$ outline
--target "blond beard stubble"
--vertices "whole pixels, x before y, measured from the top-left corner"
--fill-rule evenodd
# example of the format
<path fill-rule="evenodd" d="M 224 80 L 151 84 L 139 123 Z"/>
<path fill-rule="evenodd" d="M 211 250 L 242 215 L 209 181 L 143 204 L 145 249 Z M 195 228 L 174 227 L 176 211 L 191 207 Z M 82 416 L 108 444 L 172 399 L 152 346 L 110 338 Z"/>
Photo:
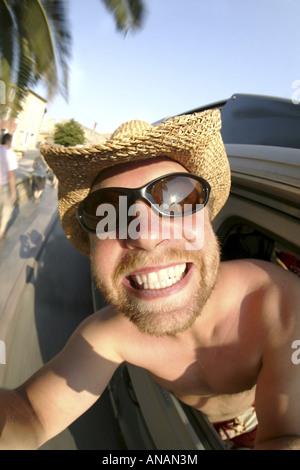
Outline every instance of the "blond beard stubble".
<path fill-rule="evenodd" d="M 126 253 L 115 268 L 112 275 L 112 282 L 113 288 L 109 287 L 108 283 L 103 279 L 91 257 L 92 273 L 97 287 L 103 294 L 106 299 L 115 309 L 126 317 L 143 333 L 154 336 L 175 335 L 191 327 L 201 313 L 213 290 L 217 281 L 220 264 L 220 251 L 218 239 L 214 236 L 209 249 L 205 248 L 198 251 L 169 248 L 154 256 L 142 251 Z M 193 294 L 186 299 L 186 306 L 184 310 L 171 312 L 161 303 L 160 311 L 151 312 L 146 302 L 129 294 L 121 282 L 124 277 L 143 266 L 160 266 L 172 263 L 183 263 L 182 262 L 193 263 L 200 274 L 201 285 L 195 287 Z"/>

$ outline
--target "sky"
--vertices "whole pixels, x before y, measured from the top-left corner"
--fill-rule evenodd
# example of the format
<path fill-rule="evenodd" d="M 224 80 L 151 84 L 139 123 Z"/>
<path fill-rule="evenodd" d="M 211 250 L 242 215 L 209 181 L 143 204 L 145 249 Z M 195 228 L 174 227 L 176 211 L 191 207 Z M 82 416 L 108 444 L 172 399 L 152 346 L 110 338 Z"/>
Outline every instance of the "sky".
<path fill-rule="evenodd" d="M 106 10 L 101 0 L 68 0 L 69 21 L 73 38 L 72 57 L 70 64 L 69 99 L 68 104 L 60 95 L 48 104 L 45 118 L 64 119 L 74 119 L 84 126 L 91 128 L 97 123 L 96 131 L 100 133 L 112 133 L 121 123 L 134 119 L 140 119 L 151 123 L 160 119 L 228 98 L 237 93 L 246 93 L 281 97 L 291 99 L 298 81 L 300 85 L 300 0 L 144 0 L 146 14 L 142 28 L 125 36 L 117 31 L 112 15 Z"/>

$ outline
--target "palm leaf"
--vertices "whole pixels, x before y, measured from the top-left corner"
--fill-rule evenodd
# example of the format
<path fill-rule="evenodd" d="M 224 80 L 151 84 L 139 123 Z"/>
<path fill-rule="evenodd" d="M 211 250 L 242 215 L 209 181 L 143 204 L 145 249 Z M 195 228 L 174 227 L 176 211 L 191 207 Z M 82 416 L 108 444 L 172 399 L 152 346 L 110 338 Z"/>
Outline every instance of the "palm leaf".
<path fill-rule="evenodd" d="M 131 21 L 132 27 L 136 28 L 140 28 L 142 25 L 144 20 L 145 14 L 145 9 L 143 3 L 139 0 L 128 0 L 129 9 L 130 11 Z"/>
<path fill-rule="evenodd" d="M 10 10 L 5 0 L 0 0 L 0 68 L 0 78 L 5 84 L 6 93 L 8 92 L 9 86 L 11 79 L 11 72 L 12 66 L 14 59 L 14 35 L 13 33 L 14 29 L 13 18 Z M 7 102 L 7 95 L 3 101 L 3 102 Z"/>
<path fill-rule="evenodd" d="M 52 39 L 51 32 L 48 21 L 43 8 L 39 0 L 22 0 L 22 2 L 16 2 L 14 8 L 14 12 L 18 29 L 17 33 L 19 38 L 18 43 L 20 53 L 24 52 L 25 56 L 24 60 L 26 64 L 24 68 L 24 76 L 22 76 L 23 71 L 20 67 L 18 75 L 17 86 L 24 86 L 27 80 L 29 85 L 33 85 L 38 82 L 41 78 L 45 78 L 49 98 L 53 97 L 57 89 L 57 71 L 55 54 Z M 19 53 L 19 65 L 24 65 L 21 57 Z M 28 59 L 31 55 L 31 61 Z M 30 71 L 30 63 L 31 65 L 31 74 Z"/>
<path fill-rule="evenodd" d="M 12 81 L 16 83 L 16 95 L 14 105 L 15 114 L 21 107 L 21 103 L 27 92 L 28 87 L 36 85 L 40 80 L 46 84 L 49 100 L 59 91 L 66 99 L 68 95 L 68 89 L 69 65 L 71 45 L 71 36 L 67 20 L 66 2 L 62 0 L 0 0 L 0 79 L 5 82 L 7 92 Z M 113 15 L 116 23 L 117 29 L 126 33 L 129 29 L 140 27 L 144 16 L 143 0 L 101 0 Z"/>
<path fill-rule="evenodd" d="M 18 70 L 15 88 L 15 97 L 14 102 L 12 108 L 12 117 L 16 117 L 18 113 L 22 108 L 22 104 L 27 94 L 28 87 L 34 84 L 35 81 L 33 75 L 34 63 L 27 40 L 23 37 L 19 36 L 18 51 Z"/>
<path fill-rule="evenodd" d="M 113 14 L 116 24 L 117 30 L 127 33 L 129 29 L 133 29 L 141 27 L 144 17 L 144 9 L 143 4 L 141 0 L 102 0 L 107 9 Z"/>
<path fill-rule="evenodd" d="M 68 66 L 70 35 L 66 27 L 63 2 L 58 0 L 46 1 L 49 16 L 54 32 L 53 37 L 46 12 L 40 0 L 0 0 L 0 47 L 1 79 L 6 82 L 7 90 L 10 83 L 14 81 L 16 88 L 15 101 L 13 107 L 14 116 L 20 108 L 28 88 L 33 86 L 42 80 L 46 83 L 48 99 L 51 99 L 59 90 L 66 98 L 68 94 Z M 57 48 L 59 62 L 63 76 L 61 84 L 58 75 L 55 48 Z"/>
<path fill-rule="evenodd" d="M 69 24 L 68 25 L 66 3 L 60 0 L 43 0 L 43 6 L 48 19 L 51 30 L 53 33 L 52 35 L 57 58 L 59 67 L 58 67 L 62 75 L 59 85 L 59 89 L 62 95 L 67 99 L 68 95 L 69 67 L 69 61 L 71 57 L 71 48 L 72 42 Z"/>

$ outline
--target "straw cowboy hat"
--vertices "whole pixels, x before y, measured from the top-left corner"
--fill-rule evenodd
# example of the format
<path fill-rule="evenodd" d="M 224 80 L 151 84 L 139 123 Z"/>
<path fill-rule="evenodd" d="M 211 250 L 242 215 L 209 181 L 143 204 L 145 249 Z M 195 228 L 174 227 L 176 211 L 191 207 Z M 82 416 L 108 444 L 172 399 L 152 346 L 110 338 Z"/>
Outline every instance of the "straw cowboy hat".
<path fill-rule="evenodd" d="M 209 203 L 211 219 L 215 217 L 227 200 L 230 188 L 230 169 L 223 142 L 220 133 L 221 125 L 220 110 L 214 109 L 191 115 L 186 115 L 175 117 L 153 126 L 143 121 L 131 121 L 120 126 L 107 141 L 102 144 L 80 148 L 69 148 L 45 145 L 41 146 L 41 151 L 47 163 L 59 180 L 58 197 L 58 209 L 63 228 L 67 236 L 78 251 L 89 257 L 89 244 L 88 235 L 80 226 L 76 214 L 79 203 L 88 195 L 93 182 L 102 170 L 118 164 L 160 157 L 167 157 L 181 164 L 186 170 L 207 180 L 211 187 L 210 199 Z"/>

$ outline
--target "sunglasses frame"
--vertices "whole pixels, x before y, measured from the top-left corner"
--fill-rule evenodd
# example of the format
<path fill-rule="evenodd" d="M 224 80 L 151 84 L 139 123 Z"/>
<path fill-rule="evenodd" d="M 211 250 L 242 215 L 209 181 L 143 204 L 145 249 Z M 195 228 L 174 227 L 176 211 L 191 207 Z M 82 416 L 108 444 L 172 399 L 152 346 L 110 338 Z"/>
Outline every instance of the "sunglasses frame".
<path fill-rule="evenodd" d="M 205 207 L 209 199 L 210 192 L 211 188 L 208 182 L 204 179 L 195 174 L 184 172 L 176 172 L 163 175 L 140 187 L 136 188 L 112 187 L 99 189 L 91 193 L 84 199 L 80 203 L 77 210 L 77 217 L 83 229 L 92 233 L 96 233 L 96 229 L 92 229 L 85 224 L 83 216 L 84 206 L 86 200 L 96 197 L 100 193 L 110 190 L 122 191 L 122 196 L 128 196 L 129 205 L 133 205 L 136 201 L 141 199 L 150 203 L 151 208 L 163 216 L 172 218 L 175 217 L 180 217 L 193 214 Z M 154 200 L 152 196 L 152 189 L 159 181 L 174 176 L 184 176 L 193 179 L 202 184 L 205 191 L 204 203 L 200 204 L 201 207 L 195 209 L 189 212 L 182 214 L 164 212 Z"/>

